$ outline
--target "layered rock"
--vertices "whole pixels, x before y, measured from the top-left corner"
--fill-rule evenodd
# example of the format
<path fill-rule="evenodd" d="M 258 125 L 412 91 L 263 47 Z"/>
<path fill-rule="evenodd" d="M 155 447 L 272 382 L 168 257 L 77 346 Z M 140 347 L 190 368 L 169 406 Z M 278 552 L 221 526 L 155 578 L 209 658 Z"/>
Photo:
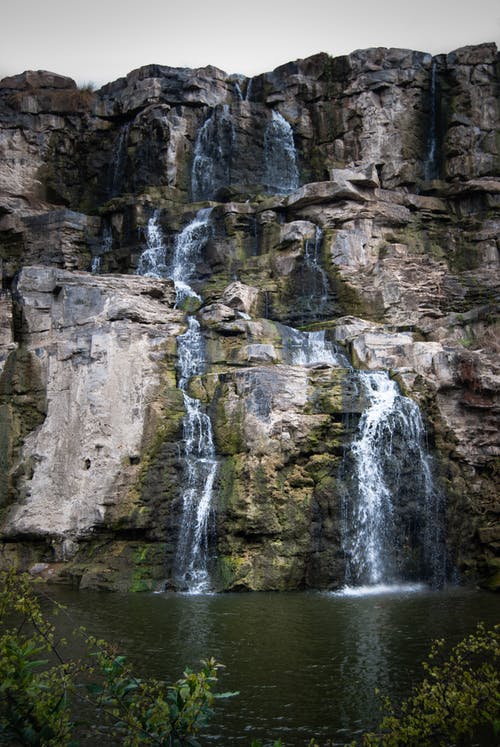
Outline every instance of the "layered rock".
<path fill-rule="evenodd" d="M 176 401 L 175 379 L 165 368 L 165 361 L 175 353 L 175 337 L 183 329 L 182 316 L 172 309 L 175 297 L 171 283 L 130 276 L 95 277 L 41 266 L 24 268 L 16 284 L 15 313 L 16 348 L 7 359 L 2 378 L 2 418 L 8 439 L 2 445 L 2 463 L 5 468 L 1 500 L 4 507 L 3 537 L 29 536 L 41 538 L 52 547 L 53 559 L 64 560 L 76 555 L 79 541 L 108 526 L 125 529 L 131 515 L 136 514 L 132 527 L 148 527 L 147 511 L 129 490 L 140 472 L 145 455 L 166 425 L 163 413 L 172 397 Z"/>
<path fill-rule="evenodd" d="M 189 279 L 202 300 L 194 303 L 207 345 L 207 371 L 189 384 L 211 415 L 219 464 L 216 492 L 218 522 L 214 584 L 217 588 L 274 589 L 339 586 L 344 579 L 339 472 L 364 403 L 345 357 L 313 364 L 294 361 L 287 351 L 291 333 L 282 325 L 326 330 L 358 368 L 387 370 L 422 407 L 439 464 L 439 478 L 449 497 L 446 520 L 450 563 L 468 578 L 497 587 L 499 535 L 495 477 L 498 466 L 498 206 L 500 202 L 497 51 L 490 43 L 435 57 L 406 50 L 371 49 L 334 59 L 323 53 L 249 80 L 211 68 L 191 70 L 149 65 L 95 92 L 78 90 L 72 80 L 51 73 L 31 72 L 0 81 L 0 251 L 4 292 L 0 300 L 1 446 L 4 559 L 49 562 L 46 571 L 89 587 L 153 589 L 169 579 L 179 526 L 182 485 L 182 396 L 175 384 L 176 338 L 186 327 L 169 280 L 134 277 L 147 240 L 147 223 L 155 215 L 166 253 L 166 276 L 176 234 L 192 220 L 201 204 L 212 206 L 211 231 Z M 290 178 L 271 185 L 269 159 L 284 167 L 293 158 L 302 186 Z M 278 115 L 293 138 L 294 151 L 272 138 Z"/>

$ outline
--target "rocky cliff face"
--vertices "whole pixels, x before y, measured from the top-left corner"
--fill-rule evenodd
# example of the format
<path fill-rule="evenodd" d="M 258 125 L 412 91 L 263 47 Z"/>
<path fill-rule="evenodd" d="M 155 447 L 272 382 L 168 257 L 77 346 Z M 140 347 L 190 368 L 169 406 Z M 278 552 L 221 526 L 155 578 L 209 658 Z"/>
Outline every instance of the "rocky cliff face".
<path fill-rule="evenodd" d="M 0 448 L 3 563 L 35 567 L 52 578 L 95 588 L 152 590 L 172 577 L 178 542 L 183 491 L 183 394 L 178 387 L 177 338 L 186 331 L 188 311 L 201 323 L 206 363 L 189 381 L 189 395 L 200 401 L 211 419 L 218 467 L 214 485 L 215 529 L 210 542 L 211 572 L 216 589 L 278 589 L 339 586 L 345 578 L 346 549 L 342 534 L 346 472 L 353 437 L 367 402 L 354 369 L 385 370 L 422 406 L 439 490 L 447 496 L 443 514 L 449 567 L 494 589 L 500 584 L 498 505 L 498 306 L 499 166 L 498 57 L 495 45 L 486 44 L 435 57 L 402 49 L 371 49 L 334 59 L 323 53 L 249 80 L 211 68 L 192 70 L 149 65 L 95 92 L 79 90 L 70 79 L 47 72 L 29 72 L 0 81 L 0 251 L 3 289 L 0 299 Z M 202 207 L 211 207 L 210 228 L 188 272 L 194 295 L 177 304 L 170 262 L 178 236 Z M 418 494 L 400 500 L 403 534 L 400 564 L 413 573 Z M 159 272 L 144 271 L 144 250 L 153 250 L 152 224 L 164 260 Z M 320 356 L 300 329 L 325 331 Z"/>

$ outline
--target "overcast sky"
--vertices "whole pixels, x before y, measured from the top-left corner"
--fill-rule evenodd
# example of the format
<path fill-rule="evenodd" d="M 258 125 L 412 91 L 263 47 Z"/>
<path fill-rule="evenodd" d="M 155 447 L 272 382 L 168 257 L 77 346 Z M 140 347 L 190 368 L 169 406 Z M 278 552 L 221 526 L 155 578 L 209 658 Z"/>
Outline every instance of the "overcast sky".
<path fill-rule="evenodd" d="M 175 66 L 197 67 L 212 64 L 230 73 L 253 75 L 270 70 L 283 63 L 323 51 L 334 56 L 373 46 L 395 46 L 438 54 L 466 45 L 494 41 L 500 46 L 500 1 L 495 0 L 246 0 L 46 0 L 4 0 L 0 17 L 0 78 L 30 69 L 43 69 L 71 76 L 80 84 L 91 82 L 98 86 L 122 76 L 141 65 L 153 63 Z"/>

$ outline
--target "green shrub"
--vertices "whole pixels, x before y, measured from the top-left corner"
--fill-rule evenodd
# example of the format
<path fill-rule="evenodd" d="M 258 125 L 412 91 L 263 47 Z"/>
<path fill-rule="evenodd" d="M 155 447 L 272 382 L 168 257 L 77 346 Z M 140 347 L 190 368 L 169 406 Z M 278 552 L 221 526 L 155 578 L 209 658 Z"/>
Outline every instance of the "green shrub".
<path fill-rule="evenodd" d="M 444 640 L 435 641 L 427 660 L 423 664 L 425 677 L 398 709 L 394 709 L 389 701 L 385 702 L 386 715 L 376 733 L 365 734 L 362 739 L 362 747 L 399 747 L 404 744 L 413 747 L 446 747 L 460 743 L 462 739 L 471 736 L 480 728 L 486 726 L 491 730 L 492 735 L 500 732 L 500 624 L 489 630 L 479 623 L 475 632 L 469 635 L 454 647 L 448 657 L 443 655 Z"/>
<path fill-rule="evenodd" d="M 118 740 L 126 747 L 149 745 L 176 747 L 199 745 L 196 736 L 206 725 L 213 712 L 214 700 L 235 694 L 212 692 L 220 665 L 213 659 L 203 662 L 200 672 L 187 671 L 173 686 L 155 678 L 145 680 L 135 677 L 125 657 L 118 654 L 114 647 L 87 634 L 85 630 L 78 631 L 86 647 L 87 655 L 82 661 L 65 661 L 63 655 L 65 640 L 57 639 L 56 628 L 42 609 L 32 581 L 28 576 L 2 573 L 0 577 L 0 743 L 11 745 L 27 745 L 45 747 L 68 747 L 77 743 L 72 741 L 76 727 L 71 714 L 83 702 L 87 711 L 92 714 L 92 734 Z"/>

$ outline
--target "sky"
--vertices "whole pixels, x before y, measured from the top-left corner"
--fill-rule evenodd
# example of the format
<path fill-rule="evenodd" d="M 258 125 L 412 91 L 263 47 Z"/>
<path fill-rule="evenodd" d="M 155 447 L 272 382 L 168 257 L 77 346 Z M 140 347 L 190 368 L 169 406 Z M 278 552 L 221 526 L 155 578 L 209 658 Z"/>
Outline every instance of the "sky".
<path fill-rule="evenodd" d="M 374 46 L 409 48 L 433 54 L 445 53 L 462 46 L 494 41 L 500 47 L 500 2 L 495 0 L 246 0 L 49 0 L 4 0 L 0 26 L 0 78 L 27 70 L 48 70 L 74 78 L 79 85 L 92 84 L 98 87 L 146 64 L 155 63 L 177 67 L 199 67 L 211 64 L 226 71 L 250 76 L 271 70 L 283 63 L 323 51 L 335 56 Z"/>

